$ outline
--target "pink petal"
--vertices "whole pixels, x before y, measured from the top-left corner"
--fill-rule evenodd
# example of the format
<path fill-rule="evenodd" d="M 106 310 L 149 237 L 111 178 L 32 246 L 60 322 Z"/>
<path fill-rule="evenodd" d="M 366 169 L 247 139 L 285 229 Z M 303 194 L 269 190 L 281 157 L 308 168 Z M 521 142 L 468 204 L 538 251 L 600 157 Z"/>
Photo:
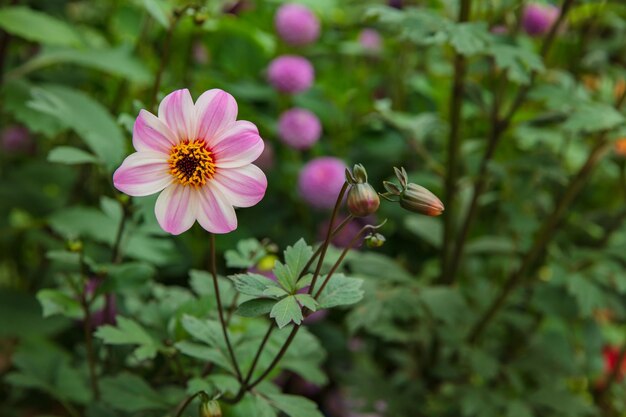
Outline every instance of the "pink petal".
<path fill-rule="evenodd" d="M 135 122 L 133 132 L 133 146 L 138 151 L 154 151 L 169 154 L 172 146 L 178 143 L 175 136 L 165 124 L 158 118 L 151 113 L 142 109 L 139 114 Z"/>
<path fill-rule="evenodd" d="M 234 169 L 222 169 L 218 170 L 213 180 L 216 186 L 225 196 L 231 204 L 237 207 L 250 207 L 255 205 L 264 197 L 267 186 L 267 180 L 265 175 L 261 169 L 251 164 L 246 166 Z"/>
<path fill-rule="evenodd" d="M 147 196 L 159 192 L 171 183 L 173 179 L 169 172 L 169 166 L 167 162 L 167 156 L 161 153 L 152 151 L 143 151 L 131 154 L 124 160 L 122 164 L 115 172 L 113 176 L 113 182 L 115 187 L 126 194 L 133 196 Z"/>
<path fill-rule="evenodd" d="M 264 144 L 255 125 L 247 121 L 237 121 L 231 128 L 226 131 L 216 139 L 216 143 L 210 147 L 215 156 L 215 160 L 217 168 L 235 168 L 247 165 L 257 159 L 264 149 Z"/>
<path fill-rule="evenodd" d="M 155 214 L 160 225 L 165 231 L 175 235 L 181 234 L 190 228 L 195 223 L 198 204 L 198 190 L 191 186 L 186 186 L 176 183 L 167 187 L 159 196 L 156 202 L 155 209 Z"/>
<path fill-rule="evenodd" d="M 169 128 L 171 132 L 175 135 L 179 142 L 186 140 L 195 140 L 195 109 L 191 95 L 187 89 L 183 89 L 174 91 L 165 97 L 160 103 L 158 111 L 158 116 Z"/>
<path fill-rule="evenodd" d="M 207 185 L 201 188 L 198 193 L 199 203 L 197 214 L 197 220 L 204 229 L 212 233 L 221 234 L 231 232 L 237 228 L 237 220 L 234 208 L 223 193 L 216 187 Z"/>
<path fill-rule="evenodd" d="M 210 145 L 215 137 L 223 131 L 231 126 L 236 120 L 238 109 L 236 101 L 230 94 L 218 89 L 212 89 L 202 94 L 198 99 L 195 106 L 196 106 L 197 129 L 196 138 L 203 139 Z"/>

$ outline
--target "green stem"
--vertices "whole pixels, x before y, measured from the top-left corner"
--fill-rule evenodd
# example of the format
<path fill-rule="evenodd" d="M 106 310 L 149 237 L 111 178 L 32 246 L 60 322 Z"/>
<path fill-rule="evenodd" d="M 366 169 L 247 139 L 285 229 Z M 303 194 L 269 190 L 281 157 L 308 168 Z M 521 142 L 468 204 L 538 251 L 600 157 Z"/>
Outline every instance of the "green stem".
<path fill-rule="evenodd" d="M 543 225 L 536 237 L 533 244 L 522 260 L 521 266 L 510 275 L 500 293 L 491 304 L 469 333 L 468 338 L 469 343 L 475 343 L 498 311 L 502 308 L 511 293 L 526 276 L 552 239 L 557 231 L 557 227 L 566 211 L 580 192 L 596 166 L 599 162 L 610 149 L 610 143 L 601 135 L 597 144 L 589 155 L 585 163 L 580 169 L 577 174 L 570 182 L 565 192 L 552 213 Z"/>
<path fill-rule="evenodd" d="M 454 77 L 450 99 L 450 130 L 448 144 L 448 150 L 447 171 L 445 183 L 445 196 L 446 214 L 444 217 L 444 230 L 441 266 L 442 277 L 445 277 L 447 273 L 446 269 L 449 250 L 451 243 L 455 216 L 454 212 L 455 208 L 454 201 L 458 172 L 458 157 L 461 141 L 460 134 L 463 98 L 465 89 L 464 80 L 466 72 L 466 59 L 460 52 L 456 52 L 454 58 Z M 461 0 L 458 23 L 468 22 L 471 9 L 471 0 Z"/>
<path fill-rule="evenodd" d="M 172 38 L 175 28 L 183 13 L 179 11 L 175 11 L 172 18 L 170 20 L 170 24 L 168 28 L 164 42 L 158 69 L 155 78 L 150 98 L 148 109 L 154 110 L 164 71 L 169 59 Z"/>
<path fill-rule="evenodd" d="M 508 128 L 514 116 L 524 102 L 536 79 L 537 71 L 532 71 L 529 83 L 520 89 L 508 111 L 501 119 L 492 120 L 486 152 L 481 162 L 477 179 L 474 186 L 471 200 L 459 233 L 455 238 L 455 242 L 453 254 L 450 258 L 446 274 L 442 281 L 450 285 L 455 281 L 466 241 L 471 227 L 477 216 L 479 200 L 486 187 L 488 176 L 488 168 L 503 135 Z M 541 48 L 541 57 L 545 59 L 555 39 L 557 33 L 565 19 L 572 5 L 575 0 L 564 0 L 558 20 L 552 27 Z M 497 108 L 493 113 L 497 115 Z M 498 103 L 494 100 L 494 106 Z"/>
<path fill-rule="evenodd" d="M 130 208 L 128 207 L 128 203 L 122 203 L 122 217 L 119 224 L 114 243 L 112 249 L 111 262 L 115 264 L 119 263 L 121 260 L 121 251 L 120 253 L 121 243 L 122 239 L 127 222 L 130 211 Z"/>
<path fill-rule="evenodd" d="M 227 324 L 224 315 L 220 292 L 216 267 L 215 239 L 215 235 L 211 233 L 210 235 L 211 271 L 216 299 L 218 314 L 225 342 L 238 380 L 242 383 L 242 376 L 228 333 Z"/>
<path fill-rule="evenodd" d="M 175 417 L 181 417 L 183 412 L 194 399 L 200 395 L 204 394 L 204 391 L 200 391 L 190 396 L 179 406 L 178 405 L 178 410 Z"/>
<path fill-rule="evenodd" d="M 83 290 L 80 295 L 80 302 L 83 312 L 84 317 L 83 322 L 83 329 L 85 341 L 91 387 L 95 400 L 99 400 L 100 396 L 98 380 L 96 372 L 96 359 L 93 346 L 93 340 L 91 322 L 90 304 L 88 301 L 84 285 Z M 80 250 L 79 257 L 81 276 L 85 284 L 88 279 L 85 272 L 86 268 L 84 260 L 84 253 L 82 249 Z"/>

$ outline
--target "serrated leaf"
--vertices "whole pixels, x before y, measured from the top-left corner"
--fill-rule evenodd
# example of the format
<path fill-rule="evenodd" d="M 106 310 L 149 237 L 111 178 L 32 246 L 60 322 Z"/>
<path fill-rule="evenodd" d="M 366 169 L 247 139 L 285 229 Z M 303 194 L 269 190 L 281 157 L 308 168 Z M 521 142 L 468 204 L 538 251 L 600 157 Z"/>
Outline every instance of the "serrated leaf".
<path fill-rule="evenodd" d="M 468 22 L 464 23 L 456 23 L 449 26 L 448 31 L 449 40 L 451 44 L 459 54 L 468 56 L 481 53 L 487 50 L 491 43 L 491 35 L 485 22 Z"/>
<path fill-rule="evenodd" d="M 225 353 L 216 348 L 206 346 L 184 340 L 176 343 L 174 347 L 182 353 L 193 358 L 199 359 L 203 361 L 213 363 L 227 370 L 234 371 L 229 359 L 225 355 Z"/>
<path fill-rule="evenodd" d="M 456 288 L 442 287 L 425 287 L 420 292 L 420 299 L 426 306 L 435 319 L 448 323 L 453 323 L 461 319 L 467 310 L 467 306 L 464 299 Z"/>
<path fill-rule="evenodd" d="M 273 307 L 276 303 L 276 300 L 272 299 L 262 298 L 250 300 L 243 303 L 239 305 L 236 311 L 237 314 L 243 317 L 255 317 L 267 314 L 271 311 Z"/>
<path fill-rule="evenodd" d="M 36 11 L 24 6 L 13 6 L 0 8 L 0 28 L 13 35 L 35 42 L 51 45 L 74 46 L 79 46 L 82 42 L 73 28 L 67 23 L 42 12 Z"/>
<path fill-rule="evenodd" d="M 226 265 L 231 268 L 238 268 L 247 269 L 256 265 L 259 260 L 265 256 L 267 252 L 262 244 L 257 239 L 243 239 L 237 243 L 237 250 L 227 250 L 225 253 Z"/>
<path fill-rule="evenodd" d="M 317 311 L 318 305 L 317 301 L 310 295 L 308 294 L 296 294 L 295 297 L 298 302 L 305 307 L 314 312 Z"/>
<path fill-rule="evenodd" d="M 285 290 L 277 286 L 273 287 L 269 287 L 263 292 L 263 296 L 275 298 L 281 298 L 290 294 L 285 291 Z"/>
<path fill-rule="evenodd" d="M 567 290 L 577 300 L 580 313 L 585 317 L 590 317 L 593 312 L 596 308 L 601 308 L 605 306 L 605 296 L 601 289 L 589 278 L 581 274 L 574 274 L 569 276 L 566 283 Z"/>
<path fill-rule="evenodd" d="M 159 342 L 152 337 L 141 325 L 133 320 L 120 316 L 116 316 L 117 326 L 108 325 L 102 326 L 95 332 L 95 336 L 103 340 L 103 343 L 117 345 L 139 345 L 134 352 L 138 360 L 154 358 L 161 346 Z"/>
<path fill-rule="evenodd" d="M 295 296 L 291 295 L 282 299 L 274 305 L 270 313 L 270 318 L 274 318 L 279 328 L 282 328 L 291 322 L 298 324 L 302 322 L 303 317 L 301 308 L 296 299 Z"/>
<path fill-rule="evenodd" d="M 624 123 L 624 116 L 612 106 L 602 103 L 584 103 L 576 106 L 573 112 L 570 112 L 568 119 L 563 125 L 563 128 L 570 131 L 591 133 L 616 128 Z"/>
<path fill-rule="evenodd" d="M 273 272 L 281 286 L 289 293 L 295 292 L 297 276 L 291 268 L 287 265 L 283 264 L 280 262 L 276 262 L 274 267 Z"/>
<path fill-rule="evenodd" d="M 497 44 L 490 47 L 489 52 L 495 60 L 497 66 L 504 70 L 506 70 L 510 80 L 520 84 L 527 84 L 530 80 L 530 75 L 532 71 L 540 72 L 544 70 L 544 66 L 540 57 L 533 52 L 525 49 L 521 47 L 503 44 Z"/>
<path fill-rule="evenodd" d="M 83 315 L 81 306 L 78 300 L 58 290 L 50 289 L 39 290 L 37 294 L 37 298 L 42 306 L 44 318 L 57 314 L 77 319 L 82 319 Z"/>
<path fill-rule="evenodd" d="M 330 279 L 327 285 L 317 299 L 319 305 L 319 309 L 324 309 L 339 306 L 351 305 L 357 303 L 363 298 L 364 292 L 361 288 L 363 280 L 358 278 L 349 278 L 342 274 L 334 274 Z M 326 276 L 322 276 L 316 284 L 313 294 L 316 294 Z"/>
<path fill-rule="evenodd" d="M 221 348 L 224 346 L 224 341 L 221 326 L 217 321 L 211 320 L 202 320 L 189 315 L 183 315 L 181 322 L 186 331 L 195 338 L 211 346 Z"/>
<path fill-rule="evenodd" d="M 110 405 L 117 410 L 134 413 L 149 410 L 167 410 L 170 406 L 159 393 L 150 387 L 145 380 L 136 375 L 124 372 L 113 377 L 105 377 L 100 380 L 100 385 L 102 397 L 102 401 Z"/>
<path fill-rule="evenodd" d="M 51 162 L 67 164 L 71 165 L 89 163 L 99 163 L 98 158 L 92 154 L 81 149 L 67 146 L 61 146 L 52 149 L 49 153 L 47 159 Z"/>
<path fill-rule="evenodd" d="M 275 282 L 268 278 L 258 274 L 248 273 L 246 274 L 238 274 L 228 277 L 232 280 L 237 291 L 243 294 L 255 297 L 259 297 L 265 295 L 265 290 L 272 287 L 279 288 Z"/>
<path fill-rule="evenodd" d="M 284 252 L 284 256 L 286 265 L 290 268 L 291 272 L 297 277 L 301 274 L 304 267 L 313 255 L 313 249 L 305 243 L 304 239 L 299 239 L 293 246 L 289 246 Z"/>

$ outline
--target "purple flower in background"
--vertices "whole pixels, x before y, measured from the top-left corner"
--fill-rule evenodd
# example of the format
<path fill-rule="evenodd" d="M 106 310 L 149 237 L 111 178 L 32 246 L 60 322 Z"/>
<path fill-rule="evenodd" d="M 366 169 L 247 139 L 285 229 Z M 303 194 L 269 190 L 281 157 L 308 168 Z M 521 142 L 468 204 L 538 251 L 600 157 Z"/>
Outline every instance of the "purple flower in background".
<path fill-rule="evenodd" d="M 303 199 L 313 207 L 321 209 L 329 209 L 333 207 L 340 191 L 345 181 L 345 170 L 347 167 L 343 161 L 334 157 L 321 157 L 308 162 L 300 171 L 298 183 L 299 192 Z"/>
<path fill-rule="evenodd" d="M 344 248 L 348 246 L 353 238 L 358 234 L 361 228 L 369 224 L 376 224 L 376 217 L 372 215 L 364 217 L 356 218 L 350 222 L 338 233 L 332 238 L 331 243 L 338 248 Z M 317 236 L 320 241 L 325 239 L 328 227 L 328 220 L 319 225 Z M 352 248 L 357 248 L 361 246 L 365 237 L 363 235 L 355 244 Z M 335 227 L 341 223 L 344 219 L 344 218 L 335 221 Z"/>
<path fill-rule="evenodd" d="M 358 36 L 358 41 L 361 46 L 366 50 L 372 52 L 379 52 L 382 48 L 382 38 L 377 30 L 369 28 L 361 30 Z"/>
<path fill-rule="evenodd" d="M 314 81 L 314 69 L 311 63 L 305 58 L 299 56 L 289 55 L 283 55 L 273 60 L 270 64 L 268 70 L 268 79 L 271 85 L 280 92 L 293 94 L 308 90 L 312 85 Z"/>
<path fill-rule="evenodd" d="M 276 30 L 282 39 L 288 44 L 298 46 L 309 44 L 313 42 L 319 37 L 320 29 L 320 25 L 319 21 L 313 12 L 307 7 L 303 5 L 294 3 L 289 3 L 281 6 L 276 13 L 274 22 Z"/>
<path fill-rule="evenodd" d="M 116 305 L 116 299 L 115 295 L 111 293 L 104 294 L 105 302 L 104 307 L 101 309 L 91 313 L 91 319 L 90 324 L 93 329 L 106 324 L 112 325 L 116 324 L 116 316 L 117 312 Z M 93 296 L 102 282 L 102 278 L 89 278 L 86 284 L 84 290 L 87 297 L 93 297 Z"/>
<path fill-rule="evenodd" d="M 540 36 L 548 33 L 551 28 L 559 17 L 560 11 L 558 8 L 552 5 L 546 5 L 538 3 L 529 3 L 524 10 L 522 20 L 522 26 L 527 33 L 532 36 Z"/>
<path fill-rule="evenodd" d="M 505 25 L 494 25 L 490 30 L 490 32 L 496 35 L 504 35 L 508 34 L 509 31 L 507 26 Z"/>
<path fill-rule="evenodd" d="M 322 128 L 320 121 L 315 114 L 308 110 L 300 108 L 293 108 L 281 114 L 278 123 L 278 135 L 283 142 L 293 148 L 301 150 L 310 148 L 319 140 Z"/>
<path fill-rule="evenodd" d="M 402 0 L 388 0 L 388 5 L 391 7 L 398 9 L 402 9 L 404 4 L 404 1 Z"/>
<path fill-rule="evenodd" d="M 3 129 L 1 135 L 1 144 L 4 151 L 11 153 L 29 151 L 33 149 L 33 142 L 29 130 L 22 126 L 15 125 Z"/>

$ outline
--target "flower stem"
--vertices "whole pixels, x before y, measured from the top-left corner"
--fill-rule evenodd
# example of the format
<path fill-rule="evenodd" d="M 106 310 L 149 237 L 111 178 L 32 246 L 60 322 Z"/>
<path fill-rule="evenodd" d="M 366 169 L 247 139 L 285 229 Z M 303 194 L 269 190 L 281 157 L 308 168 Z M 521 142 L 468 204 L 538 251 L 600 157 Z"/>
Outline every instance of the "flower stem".
<path fill-rule="evenodd" d="M 462 256 L 464 247 L 471 227 L 477 216 L 479 200 L 486 188 L 488 176 L 488 168 L 502 137 L 504 133 L 508 128 L 514 116 L 524 102 L 528 94 L 533 86 L 537 76 L 537 71 L 532 71 L 530 77 L 530 82 L 520 89 L 509 109 L 502 117 L 498 117 L 498 109 L 493 109 L 491 127 L 488 139 L 487 149 L 480 164 L 478 176 L 474 186 L 470 203 L 459 233 L 455 238 L 455 242 L 453 253 L 449 260 L 445 274 L 440 281 L 451 285 L 455 280 Z M 557 33 L 565 19 L 572 5 L 575 0 L 564 0 L 558 20 L 553 25 L 542 46 L 540 56 L 545 59 L 555 39 Z M 499 101 L 494 100 L 494 106 L 498 105 Z M 448 209 L 449 202 L 445 202 Z"/>
<path fill-rule="evenodd" d="M 163 74 L 166 66 L 169 59 L 171 43 L 174 31 L 177 24 L 183 14 L 183 11 L 175 11 L 171 17 L 169 26 L 166 33 L 158 69 L 156 74 L 150 98 L 149 109 L 153 110 L 156 103 L 158 94 L 161 84 Z"/>
<path fill-rule="evenodd" d="M 84 317 L 83 322 L 83 330 L 84 334 L 87 357 L 89 373 L 92 392 L 95 400 L 99 400 L 100 396 L 98 380 L 96 372 L 96 359 L 93 344 L 93 340 L 91 322 L 90 303 L 87 298 L 85 287 L 83 287 L 83 290 L 80 295 L 80 302 Z M 80 270 L 83 283 L 86 283 L 87 278 L 86 273 L 86 267 L 84 259 L 84 252 L 81 248 L 79 255 Z"/>
<path fill-rule="evenodd" d="M 242 383 L 242 376 L 228 333 L 227 324 L 224 315 L 216 269 L 215 237 L 211 232 L 210 239 L 211 266 L 210 266 L 213 282 L 217 305 L 218 314 L 224 337 L 231 360 L 238 380 Z"/>
<path fill-rule="evenodd" d="M 187 407 L 194 399 L 200 395 L 204 394 L 204 392 L 203 391 L 199 391 L 190 396 L 186 398 L 184 402 L 177 407 L 177 412 L 175 417 L 181 417 L 183 412 Z"/>
<path fill-rule="evenodd" d="M 121 260 L 121 255 L 120 251 L 121 243 L 124 232 L 130 212 L 129 203 L 125 202 L 126 203 L 122 203 L 122 217 L 119 224 L 114 243 L 112 249 L 111 262 L 115 264 L 119 263 Z"/>
<path fill-rule="evenodd" d="M 445 203 L 447 211 L 444 217 L 444 230 L 441 268 L 442 276 L 446 276 L 446 270 L 449 248 L 452 240 L 453 222 L 456 216 L 454 214 L 454 198 L 456 194 L 456 187 L 458 172 L 458 156 L 461 142 L 460 135 L 461 122 L 463 98 L 465 89 L 464 80 L 466 72 L 466 57 L 457 51 L 454 56 L 454 77 L 450 99 L 450 128 L 448 144 L 448 149 L 447 172 L 445 179 Z M 471 9 L 471 0 L 461 0 L 458 21 L 459 23 L 468 22 Z"/>
<path fill-rule="evenodd" d="M 340 191 L 330 218 L 325 240 L 324 241 L 321 247 L 320 255 L 318 261 L 308 292 L 308 294 L 311 294 L 318 278 L 320 273 L 321 269 L 332 235 L 333 225 L 339 209 L 343 201 L 343 197 L 348 187 L 349 183 L 345 181 Z"/>

